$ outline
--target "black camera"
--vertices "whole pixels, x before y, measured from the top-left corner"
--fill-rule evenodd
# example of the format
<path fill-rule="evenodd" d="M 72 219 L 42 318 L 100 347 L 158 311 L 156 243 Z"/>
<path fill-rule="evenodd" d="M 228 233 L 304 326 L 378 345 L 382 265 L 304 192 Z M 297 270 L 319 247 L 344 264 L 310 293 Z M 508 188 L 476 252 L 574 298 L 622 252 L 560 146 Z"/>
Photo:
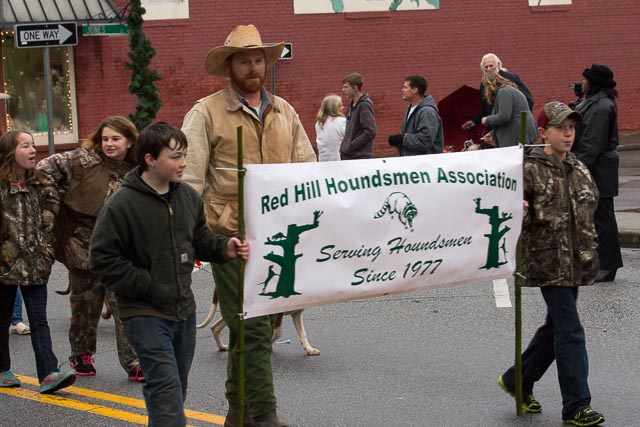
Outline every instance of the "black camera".
<path fill-rule="evenodd" d="M 576 97 L 581 98 L 584 96 L 583 86 L 582 82 L 574 82 L 569 84 L 569 88 L 573 89 L 576 96 Z"/>
<path fill-rule="evenodd" d="M 569 88 L 573 89 L 577 99 L 573 101 L 568 104 L 569 108 L 574 109 L 579 105 L 582 100 L 584 95 L 584 90 L 582 82 L 574 82 L 569 84 Z"/>

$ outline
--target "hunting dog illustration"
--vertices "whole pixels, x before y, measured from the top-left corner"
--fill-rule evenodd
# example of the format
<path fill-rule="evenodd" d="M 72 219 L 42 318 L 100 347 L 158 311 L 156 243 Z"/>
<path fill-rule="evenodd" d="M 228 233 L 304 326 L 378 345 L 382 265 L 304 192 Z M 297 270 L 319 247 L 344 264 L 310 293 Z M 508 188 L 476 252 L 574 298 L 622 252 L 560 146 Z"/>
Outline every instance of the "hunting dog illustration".
<path fill-rule="evenodd" d="M 405 229 L 409 228 L 413 232 L 413 219 L 418 215 L 418 210 L 411 200 L 403 193 L 399 192 L 392 192 L 385 200 L 380 210 L 374 214 L 374 219 L 378 219 L 382 217 L 387 213 L 388 213 L 392 219 L 396 213 L 399 220 L 403 225 Z"/>
<path fill-rule="evenodd" d="M 284 315 L 290 315 L 300 339 L 302 345 L 308 355 L 315 356 L 320 354 L 319 350 L 311 346 L 308 340 L 302 317 L 303 309 L 277 314 L 274 332 L 272 338 L 273 343 L 281 337 L 282 322 Z M 210 328 L 219 351 L 228 351 L 228 346 L 223 341 L 220 335 L 226 324 L 223 318 L 219 318 Z M 217 310 L 218 302 L 218 297 L 217 292 L 214 287 L 213 300 L 208 315 L 202 323 L 195 325 L 199 329 L 206 327 L 213 319 Z M 207 268 L 199 267 L 205 270 Z"/>

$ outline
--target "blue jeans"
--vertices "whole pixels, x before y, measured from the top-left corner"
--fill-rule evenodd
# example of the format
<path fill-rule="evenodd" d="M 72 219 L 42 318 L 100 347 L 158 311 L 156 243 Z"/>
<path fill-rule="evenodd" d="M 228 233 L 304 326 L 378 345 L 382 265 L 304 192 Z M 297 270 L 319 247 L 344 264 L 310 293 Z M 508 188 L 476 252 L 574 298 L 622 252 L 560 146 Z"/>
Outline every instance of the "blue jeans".
<path fill-rule="evenodd" d="M 527 396 L 532 393 L 534 383 L 540 379 L 554 360 L 556 361 L 558 378 L 563 401 L 562 419 L 570 418 L 578 411 L 590 405 L 591 397 L 587 381 L 588 373 L 588 360 L 585 335 L 577 310 L 578 287 L 542 287 L 541 291 L 548 309 L 545 323 L 537 330 L 527 348 L 522 355 L 522 371 L 523 395 Z M 511 389 L 515 389 L 515 368 L 511 367 L 503 376 L 504 384 Z"/>
<path fill-rule="evenodd" d="M 58 367 L 58 361 L 52 349 L 52 342 L 46 314 L 47 298 L 47 285 L 29 285 L 20 287 L 30 324 L 31 334 L 30 336 L 36 362 L 37 375 L 40 382 Z M 15 296 L 18 286 L 6 285 L 0 285 L 0 371 L 9 370 L 11 365 L 9 350 L 9 340 L 8 333 Z"/>
<path fill-rule="evenodd" d="M 16 325 L 21 322 L 23 322 L 22 311 L 22 307 L 23 301 L 21 293 L 18 287 L 16 294 L 14 302 L 13 312 L 12 314 L 11 325 Z"/>
<path fill-rule="evenodd" d="M 145 383 L 143 389 L 149 420 L 149 427 L 179 427 L 187 425 L 184 413 L 184 402 L 186 398 L 188 383 L 188 376 L 194 355 L 196 341 L 195 312 L 189 318 L 181 322 L 175 322 L 153 317 L 134 317 L 122 320 L 128 338 L 136 353 L 145 377 Z"/>

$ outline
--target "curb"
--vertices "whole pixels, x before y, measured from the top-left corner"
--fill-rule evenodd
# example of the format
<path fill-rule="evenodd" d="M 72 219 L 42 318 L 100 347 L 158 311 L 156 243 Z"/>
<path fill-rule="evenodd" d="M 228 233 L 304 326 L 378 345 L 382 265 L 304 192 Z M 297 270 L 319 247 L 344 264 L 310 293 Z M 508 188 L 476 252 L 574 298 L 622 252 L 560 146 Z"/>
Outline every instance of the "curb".
<path fill-rule="evenodd" d="M 619 145 L 618 144 L 617 151 L 622 151 L 639 150 L 640 148 L 640 143 L 627 143 L 629 144 Z"/>
<path fill-rule="evenodd" d="M 640 248 L 640 234 L 639 232 L 626 229 L 622 229 L 624 230 L 619 230 L 619 238 L 621 247 L 628 248 Z"/>

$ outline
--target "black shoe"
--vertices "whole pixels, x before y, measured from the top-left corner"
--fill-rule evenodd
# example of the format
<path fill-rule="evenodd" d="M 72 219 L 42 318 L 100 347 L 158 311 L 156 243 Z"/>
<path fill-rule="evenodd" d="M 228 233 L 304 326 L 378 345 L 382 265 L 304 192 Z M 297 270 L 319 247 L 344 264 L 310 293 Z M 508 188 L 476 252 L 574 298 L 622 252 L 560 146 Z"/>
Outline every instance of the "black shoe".
<path fill-rule="evenodd" d="M 74 370 L 76 375 L 81 376 L 92 376 L 96 375 L 96 370 L 93 364 L 94 360 L 91 355 L 87 353 L 88 354 L 84 354 L 70 357 L 70 365 Z"/>
<path fill-rule="evenodd" d="M 581 427 L 585 427 L 594 426 L 605 422 L 605 417 L 601 414 L 594 410 L 590 406 L 584 409 L 577 412 L 573 417 L 569 418 L 563 420 L 564 423 L 573 425 Z"/>
<path fill-rule="evenodd" d="M 523 396 L 523 401 L 521 407 L 525 412 L 532 413 L 538 413 L 542 412 L 542 408 L 540 403 L 536 400 L 533 394 L 529 394 L 528 396 Z M 498 379 L 498 383 L 501 388 L 511 396 L 516 399 L 516 395 L 515 390 L 509 389 L 504 382 L 501 375 Z"/>
<path fill-rule="evenodd" d="M 610 282 L 614 281 L 616 275 L 617 269 L 613 269 L 615 270 L 598 270 L 595 280 L 596 283 L 605 282 Z"/>

